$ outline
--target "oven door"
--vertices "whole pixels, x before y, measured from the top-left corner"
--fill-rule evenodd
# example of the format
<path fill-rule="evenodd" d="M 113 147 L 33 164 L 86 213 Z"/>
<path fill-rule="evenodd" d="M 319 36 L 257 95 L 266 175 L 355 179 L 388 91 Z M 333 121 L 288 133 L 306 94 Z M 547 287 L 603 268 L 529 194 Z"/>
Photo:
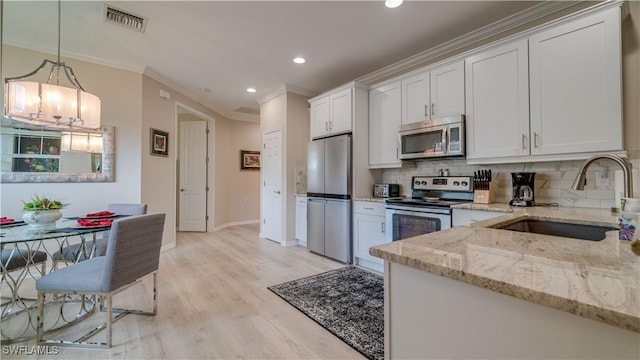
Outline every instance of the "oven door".
<path fill-rule="evenodd" d="M 411 159 L 431 157 L 439 157 L 446 156 L 448 148 L 447 144 L 448 130 L 448 125 L 441 126 L 433 126 L 426 128 L 420 128 L 398 132 L 398 146 L 400 159 Z"/>
<path fill-rule="evenodd" d="M 387 241 L 391 242 L 446 229 L 451 228 L 451 220 L 450 209 L 408 209 L 386 208 Z"/>

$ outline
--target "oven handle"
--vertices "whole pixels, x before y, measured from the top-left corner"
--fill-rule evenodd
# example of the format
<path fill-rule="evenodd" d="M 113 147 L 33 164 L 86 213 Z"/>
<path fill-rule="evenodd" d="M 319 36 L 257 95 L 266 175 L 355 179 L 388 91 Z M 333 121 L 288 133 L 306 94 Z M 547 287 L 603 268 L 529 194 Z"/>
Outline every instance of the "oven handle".
<path fill-rule="evenodd" d="M 405 207 L 400 208 L 396 207 L 387 205 L 386 210 L 391 212 L 392 214 L 407 215 L 420 216 L 425 217 L 426 213 L 427 214 L 450 215 L 450 209 L 440 209 L 428 208 L 430 209 L 419 208 L 411 207 L 413 208 Z"/>

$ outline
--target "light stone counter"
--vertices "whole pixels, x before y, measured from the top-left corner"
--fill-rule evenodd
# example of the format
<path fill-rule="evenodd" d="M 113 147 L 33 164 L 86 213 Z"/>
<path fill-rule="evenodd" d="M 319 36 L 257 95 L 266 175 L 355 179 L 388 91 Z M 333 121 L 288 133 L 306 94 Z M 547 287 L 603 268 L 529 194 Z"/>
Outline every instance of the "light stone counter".
<path fill-rule="evenodd" d="M 520 218 L 530 218 L 606 226 L 617 226 L 617 218 L 606 210 L 575 208 L 534 208 L 510 208 L 511 213 L 465 226 L 411 238 L 370 248 L 370 254 L 388 261 L 449 278 L 511 296 L 640 333 L 640 257 L 633 254 L 630 249 L 630 242 L 618 241 L 617 231 L 610 231 L 603 241 L 591 241 L 518 232 L 489 228 Z M 500 211 L 497 204 L 485 205 L 488 210 Z"/>
<path fill-rule="evenodd" d="M 382 198 L 369 197 L 365 198 L 353 198 L 353 201 L 357 201 L 372 202 L 376 202 L 385 203 L 387 199 L 388 198 Z"/>

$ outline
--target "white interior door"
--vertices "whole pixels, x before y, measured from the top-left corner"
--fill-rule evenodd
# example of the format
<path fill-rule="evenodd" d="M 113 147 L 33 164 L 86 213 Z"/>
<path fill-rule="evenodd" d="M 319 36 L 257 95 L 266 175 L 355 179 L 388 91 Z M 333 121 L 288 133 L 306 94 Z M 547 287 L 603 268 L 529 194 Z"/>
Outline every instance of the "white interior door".
<path fill-rule="evenodd" d="M 207 125 L 206 121 L 180 121 L 179 158 L 179 212 L 178 216 L 179 222 L 178 227 L 180 231 L 197 231 L 206 232 L 206 227 L 207 205 L 206 201 L 207 195 Z"/>
<path fill-rule="evenodd" d="M 283 231 L 282 211 L 283 207 L 282 201 L 283 197 L 282 160 L 282 130 L 277 130 L 263 134 L 263 148 L 261 169 L 263 185 L 262 198 L 263 209 L 262 210 L 262 233 L 265 238 L 284 244 Z"/>

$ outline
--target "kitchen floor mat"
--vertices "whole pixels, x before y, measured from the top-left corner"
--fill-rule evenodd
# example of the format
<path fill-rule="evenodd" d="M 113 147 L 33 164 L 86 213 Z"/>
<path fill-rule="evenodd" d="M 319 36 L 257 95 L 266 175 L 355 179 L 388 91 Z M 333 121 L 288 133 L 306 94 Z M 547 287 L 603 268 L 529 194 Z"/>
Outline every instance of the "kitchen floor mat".
<path fill-rule="evenodd" d="M 268 287 L 273 292 L 369 359 L 376 360 L 384 358 L 384 300 L 383 277 L 353 266 L 348 266 L 342 268 Z"/>

